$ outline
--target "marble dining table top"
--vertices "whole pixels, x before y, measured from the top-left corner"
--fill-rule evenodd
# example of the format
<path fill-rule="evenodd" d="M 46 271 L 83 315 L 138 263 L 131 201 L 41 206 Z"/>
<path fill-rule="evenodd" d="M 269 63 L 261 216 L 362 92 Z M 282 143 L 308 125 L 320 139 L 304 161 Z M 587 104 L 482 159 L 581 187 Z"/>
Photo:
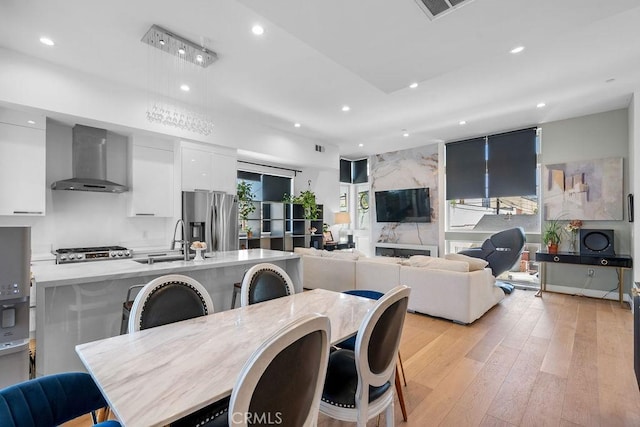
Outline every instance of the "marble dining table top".
<path fill-rule="evenodd" d="M 230 395 L 241 369 L 250 356 L 267 338 L 292 321 L 308 313 L 319 313 L 329 317 L 331 326 L 330 342 L 334 344 L 356 333 L 366 314 L 376 301 L 356 296 L 320 289 L 316 289 L 253 305 L 106 339 L 76 346 L 76 352 L 98 385 L 118 420 L 125 426 L 158 426 L 167 424 Z"/>

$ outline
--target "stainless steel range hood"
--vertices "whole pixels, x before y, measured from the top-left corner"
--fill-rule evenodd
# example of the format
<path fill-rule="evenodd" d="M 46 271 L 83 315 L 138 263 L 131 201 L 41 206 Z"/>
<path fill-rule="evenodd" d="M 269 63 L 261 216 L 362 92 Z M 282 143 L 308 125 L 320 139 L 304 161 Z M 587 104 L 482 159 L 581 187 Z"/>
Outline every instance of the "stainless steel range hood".
<path fill-rule="evenodd" d="M 106 154 L 107 130 L 80 125 L 75 125 L 73 128 L 72 153 L 73 157 L 72 167 L 73 173 L 73 178 L 52 183 L 51 188 L 54 190 L 67 190 L 118 193 L 127 192 L 129 187 L 106 180 Z"/>

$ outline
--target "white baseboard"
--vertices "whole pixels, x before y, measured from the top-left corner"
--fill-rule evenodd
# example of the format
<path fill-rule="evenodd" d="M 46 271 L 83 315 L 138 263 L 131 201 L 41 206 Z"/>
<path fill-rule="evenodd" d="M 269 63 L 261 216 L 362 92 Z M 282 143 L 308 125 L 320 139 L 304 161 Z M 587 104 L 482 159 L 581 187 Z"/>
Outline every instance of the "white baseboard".
<path fill-rule="evenodd" d="M 560 293 L 572 295 L 578 295 L 601 299 L 604 299 L 618 301 L 619 297 L 618 290 L 610 291 L 587 289 L 583 289 L 579 288 L 556 285 L 547 284 L 546 289 L 550 291 Z M 623 301 L 628 303 L 631 305 L 632 300 L 629 294 L 623 293 Z"/>

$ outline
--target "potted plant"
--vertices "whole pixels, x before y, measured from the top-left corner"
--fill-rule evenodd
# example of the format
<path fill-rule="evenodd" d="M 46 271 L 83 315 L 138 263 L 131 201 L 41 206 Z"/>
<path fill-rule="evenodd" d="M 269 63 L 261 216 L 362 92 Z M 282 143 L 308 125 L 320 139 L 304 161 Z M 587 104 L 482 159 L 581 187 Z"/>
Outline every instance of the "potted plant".
<path fill-rule="evenodd" d="M 314 220 L 318 218 L 319 211 L 316 200 L 316 196 L 314 192 L 309 189 L 301 192 L 299 196 L 284 195 L 283 202 L 288 203 L 298 204 L 302 205 L 304 213 L 304 218 L 310 220 Z M 309 187 L 311 182 L 309 181 Z"/>
<path fill-rule="evenodd" d="M 561 238 L 562 230 L 562 226 L 558 219 L 553 219 L 546 222 L 545 225 L 542 238 L 543 242 L 547 247 L 548 253 L 557 253 Z"/>
<path fill-rule="evenodd" d="M 238 208 L 238 214 L 242 229 L 249 233 L 250 229 L 247 224 L 248 219 L 250 214 L 256 210 L 256 206 L 253 202 L 254 195 L 252 192 L 252 183 L 243 180 L 238 182 L 237 186 Z"/>

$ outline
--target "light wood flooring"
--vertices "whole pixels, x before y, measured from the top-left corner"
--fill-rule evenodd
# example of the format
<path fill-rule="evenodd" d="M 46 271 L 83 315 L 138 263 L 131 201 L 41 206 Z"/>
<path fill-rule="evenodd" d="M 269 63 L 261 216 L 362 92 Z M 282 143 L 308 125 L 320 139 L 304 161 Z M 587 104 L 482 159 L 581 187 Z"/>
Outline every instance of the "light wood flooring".
<path fill-rule="evenodd" d="M 401 351 L 408 384 L 404 389 L 409 421 L 403 423 L 399 403 L 395 404 L 395 426 L 640 426 L 640 395 L 633 371 L 633 318 L 628 306 L 622 309 L 617 302 L 551 293 L 545 293 L 542 298 L 535 297 L 534 292 L 518 289 L 472 325 L 466 326 L 422 315 L 407 314 L 401 345 Z M 318 422 L 321 427 L 347 426 L 354 424 L 338 422 L 321 415 Z M 70 425 L 77 426 L 91 425 L 84 420 Z M 370 426 L 376 425 L 376 419 L 369 421 Z M 385 425 L 383 415 L 379 425 Z"/>

